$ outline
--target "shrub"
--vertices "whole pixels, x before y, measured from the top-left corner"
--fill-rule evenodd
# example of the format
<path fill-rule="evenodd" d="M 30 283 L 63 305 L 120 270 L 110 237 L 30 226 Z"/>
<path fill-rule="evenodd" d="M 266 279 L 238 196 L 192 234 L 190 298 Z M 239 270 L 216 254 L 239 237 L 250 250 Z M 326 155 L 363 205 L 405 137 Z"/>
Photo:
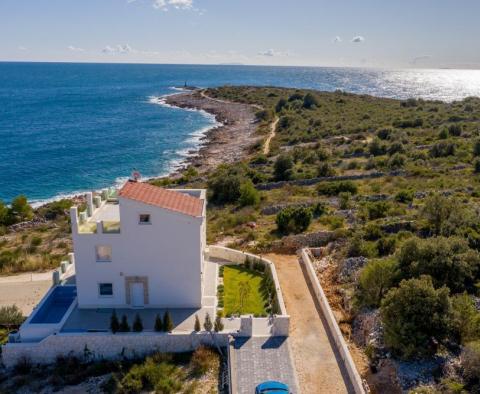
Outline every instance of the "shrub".
<path fill-rule="evenodd" d="M 318 106 L 318 102 L 315 96 L 311 93 L 308 93 L 304 96 L 303 101 L 303 107 L 307 109 L 310 109 L 316 106 Z"/>
<path fill-rule="evenodd" d="M 110 329 L 112 332 L 114 334 L 120 330 L 120 326 L 117 315 L 115 310 L 113 310 L 110 320 Z"/>
<path fill-rule="evenodd" d="M 480 265 L 480 256 L 477 252 L 469 248 L 467 240 L 455 237 L 446 238 L 444 237 L 435 237 L 437 238 L 425 239 L 413 238 L 406 241 L 402 246 L 398 255 L 399 266 L 402 277 L 406 279 L 418 277 L 422 275 L 430 275 L 436 287 L 447 286 L 454 292 L 462 292 L 466 290 L 473 290 Z"/>
<path fill-rule="evenodd" d="M 371 155 L 376 156 L 384 155 L 386 152 L 386 146 L 380 142 L 379 138 L 374 138 L 370 143 L 368 148 Z"/>
<path fill-rule="evenodd" d="M 412 202 L 414 197 L 414 193 L 413 190 L 401 190 L 395 195 L 395 199 L 397 202 L 404 203 L 408 203 Z"/>
<path fill-rule="evenodd" d="M 221 319 L 221 316 L 219 315 L 217 315 L 214 324 L 214 331 L 217 332 L 223 331 L 224 327 L 224 325 Z"/>
<path fill-rule="evenodd" d="M 448 128 L 445 127 L 441 129 L 438 136 L 439 139 L 447 139 L 449 136 Z"/>
<path fill-rule="evenodd" d="M 462 130 L 462 126 L 458 124 L 453 124 L 448 127 L 449 134 L 453 136 L 461 136 Z"/>
<path fill-rule="evenodd" d="M 480 159 L 476 159 L 474 162 L 474 173 L 479 174 L 480 172 Z"/>
<path fill-rule="evenodd" d="M 351 193 L 349 192 L 343 192 L 339 193 L 339 206 L 341 210 L 349 209 L 350 207 Z"/>
<path fill-rule="evenodd" d="M 204 322 L 204 327 L 205 331 L 211 332 L 213 327 L 213 325 L 209 314 L 207 311 Z"/>
<path fill-rule="evenodd" d="M 311 209 L 302 207 L 292 208 L 293 207 L 288 207 L 283 209 L 278 213 L 276 217 L 276 221 L 277 227 L 279 232 L 286 234 L 293 232 L 297 233 L 302 232 L 306 230 L 310 224 L 312 219 L 312 214 Z"/>
<path fill-rule="evenodd" d="M 476 156 L 480 156 L 480 139 L 476 139 L 473 145 L 473 155 Z"/>
<path fill-rule="evenodd" d="M 466 345 L 463 350 L 460 358 L 463 369 L 463 374 L 466 379 L 471 382 L 480 382 L 480 341 L 474 341 Z"/>
<path fill-rule="evenodd" d="M 15 305 L 5 306 L 0 307 L 0 326 L 4 326 L 8 328 L 15 327 L 21 325 L 25 319 L 20 309 Z"/>
<path fill-rule="evenodd" d="M 14 198 L 11 204 L 11 211 L 12 215 L 16 217 L 18 221 L 29 220 L 33 217 L 33 208 L 29 205 L 26 196 L 21 195 Z"/>
<path fill-rule="evenodd" d="M 250 180 L 248 180 L 242 184 L 240 189 L 240 193 L 239 202 L 241 206 L 257 205 L 260 201 L 260 197 L 259 193 L 255 188 L 253 184 Z"/>
<path fill-rule="evenodd" d="M 166 332 L 170 332 L 174 329 L 174 325 L 170 312 L 167 310 L 166 310 L 163 317 L 163 330 Z"/>
<path fill-rule="evenodd" d="M 274 164 L 274 173 L 275 179 L 280 181 L 282 180 L 286 180 L 290 179 L 292 175 L 293 161 L 291 156 L 287 154 L 281 154 L 276 160 Z"/>
<path fill-rule="evenodd" d="M 408 358 L 431 355 L 435 353 L 437 344 L 445 339 L 448 333 L 451 308 L 447 288 L 435 289 L 430 278 L 426 276 L 417 279 L 403 280 L 398 288 L 390 289 L 381 303 L 381 315 L 384 327 L 384 333 L 385 343 L 396 353 L 403 357 Z"/>
<path fill-rule="evenodd" d="M 134 322 L 132 327 L 134 332 L 139 332 L 143 331 L 143 324 L 141 319 L 138 313 L 137 313 L 135 317 Z"/>
<path fill-rule="evenodd" d="M 194 331 L 197 332 L 199 332 L 201 329 L 200 321 L 198 317 L 198 315 L 195 315 Z"/>
<path fill-rule="evenodd" d="M 160 332 L 164 331 L 163 328 L 163 322 L 159 314 L 156 314 L 154 325 L 154 329 L 156 332 Z"/>
<path fill-rule="evenodd" d="M 262 121 L 266 121 L 270 119 L 271 118 L 271 114 L 270 111 L 266 110 L 260 110 L 255 113 L 255 115 L 257 120 Z"/>
<path fill-rule="evenodd" d="M 445 141 L 441 141 L 433 145 L 430 149 L 430 156 L 434 158 L 444 157 L 451 156 L 455 155 L 456 147 L 455 143 L 450 143 Z"/>
<path fill-rule="evenodd" d="M 318 177 L 328 177 L 333 176 L 335 175 L 335 171 L 328 163 L 324 162 L 325 163 L 321 163 L 318 167 L 317 172 Z"/>
<path fill-rule="evenodd" d="M 402 143 L 398 142 L 393 142 L 388 148 L 388 154 L 391 156 L 397 153 L 405 153 L 405 149 Z"/>
<path fill-rule="evenodd" d="M 387 213 L 390 208 L 390 204 L 388 202 L 384 201 L 379 201 L 375 202 L 370 202 L 365 205 L 366 211 L 367 211 L 367 215 L 369 220 L 373 220 L 386 217 Z"/>
<path fill-rule="evenodd" d="M 406 161 L 406 159 L 405 155 L 400 154 L 396 153 L 388 160 L 388 167 L 391 169 L 395 169 L 402 168 L 404 165 Z"/>
<path fill-rule="evenodd" d="M 209 179 L 208 186 L 211 192 L 211 201 L 217 204 L 234 203 L 239 199 L 241 192 L 241 185 L 244 183 L 245 179 L 242 168 L 235 168 L 223 165 L 219 167 L 215 174 Z"/>
<path fill-rule="evenodd" d="M 320 183 L 317 187 L 317 191 L 320 195 L 324 195 L 331 196 L 337 195 L 342 192 L 348 192 L 353 195 L 357 193 L 357 188 L 356 184 L 351 181 L 335 181 L 331 182 Z"/>
<path fill-rule="evenodd" d="M 124 314 L 122 317 L 118 332 L 128 332 L 130 331 L 130 327 L 128 321 L 127 316 Z"/>
<path fill-rule="evenodd" d="M 454 332 L 462 344 L 480 339 L 480 312 L 477 311 L 474 300 L 468 294 L 465 293 L 459 294 L 452 297 L 452 316 L 451 321 Z"/>
<path fill-rule="evenodd" d="M 281 112 L 281 111 L 287 104 L 287 100 L 284 99 L 284 98 L 280 98 L 282 99 L 279 99 L 275 107 L 275 112 Z"/>
<path fill-rule="evenodd" d="M 359 284 L 357 296 L 361 306 L 377 307 L 380 306 L 381 301 L 385 295 L 394 285 L 396 281 L 397 263 L 394 259 L 384 259 L 382 260 L 373 260 L 367 263 L 367 264 L 362 270 L 359 277 Z"/>
<path fill-rule="evenodd" d="M 381 256 L 387 256 L 392 254 L 395 252 L 396 244 L 396 239 L 393 235 L 388 237 L 382 237 L 377 241 L 377 245 L 378 255 Z"/>
<path fill-rule="evenodd" d="M 380 129 L 382 130 L 377 131 L 377 137 L 381 140 L 385 140 L 389 139 L 392 133 L 392 129 L 386 128 L 384 129 Z"/>
<path fill-rule="evenodd" d="M 212 349 L 202 345 L 195 350 L 192 356 L 190 363 L 192 371 L 195 376 L 200 376 L 205 375 L 208 371 L 212 369 L 217 361 L 218 357 L 217 353 Z"/>

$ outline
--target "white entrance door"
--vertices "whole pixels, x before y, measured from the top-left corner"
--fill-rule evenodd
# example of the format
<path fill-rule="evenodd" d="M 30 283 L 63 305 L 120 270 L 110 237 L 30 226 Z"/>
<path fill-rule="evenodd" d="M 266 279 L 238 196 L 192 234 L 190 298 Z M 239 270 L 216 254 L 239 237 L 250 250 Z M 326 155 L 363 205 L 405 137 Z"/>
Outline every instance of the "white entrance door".
<path fill-rule="evenodd" d="M 132 283 L 131 286 L 131 303 L 132 307 L 143 307 L 144 305 L 144 287 L 143 283 Z"/>

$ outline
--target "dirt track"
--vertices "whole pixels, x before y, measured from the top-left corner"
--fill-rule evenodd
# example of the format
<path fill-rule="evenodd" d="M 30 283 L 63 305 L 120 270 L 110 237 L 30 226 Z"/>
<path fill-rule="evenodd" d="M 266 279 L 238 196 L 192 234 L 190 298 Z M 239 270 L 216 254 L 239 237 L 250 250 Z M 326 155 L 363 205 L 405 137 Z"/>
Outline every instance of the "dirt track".
<path fill-rule="evenodd" d="M 279 278 L 281 287 L 287 310 L 291 318 L 290 333 L 290 338 L 293 356 L 302 394 L 319 394 L 347 393 L 349 392 L 324 326 L 311 295 L 300 265 L 297 256 L 271 254 L 264 256 L 274 262 Z"/>

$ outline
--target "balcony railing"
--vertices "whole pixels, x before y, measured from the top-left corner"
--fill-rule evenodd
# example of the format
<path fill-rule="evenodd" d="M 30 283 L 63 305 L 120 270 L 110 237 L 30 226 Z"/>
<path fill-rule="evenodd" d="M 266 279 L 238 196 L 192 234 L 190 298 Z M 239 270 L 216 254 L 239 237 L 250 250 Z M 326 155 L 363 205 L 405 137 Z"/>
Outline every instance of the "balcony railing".
<path fill-rule="evenodd" d="M 120 233 L 120 221 L 103 221 L 103 233 Z"/>

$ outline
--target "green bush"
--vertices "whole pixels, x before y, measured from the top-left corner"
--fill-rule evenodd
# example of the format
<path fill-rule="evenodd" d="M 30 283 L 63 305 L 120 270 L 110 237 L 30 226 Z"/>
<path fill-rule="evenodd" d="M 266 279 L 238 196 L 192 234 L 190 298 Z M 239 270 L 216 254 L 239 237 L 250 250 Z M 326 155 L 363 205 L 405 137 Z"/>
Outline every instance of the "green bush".
<path fill-rule="evenodd" d="M 201 329 L 200 321 L 198 317 L 198 315 L 195 315 L 194 331 L 197 332 L 199 332 Z"/>
<path fill-rule="evenodd" d="M 275 179 L 279 181 L 284 180 L 289 180 L 292 176 L 293 161 L 291 156 L 287 154 L 281 154 L 276 160 L 274 164 L 274 173 Z"/>
<path fill-rule="evenodd" d="M 11 208 L 10 208 L 12 215 L 18 218 L 18 221 L 30 220 L 33 216 L 33 208 L 29 205 L 26 196 L 21 195 L 14 198 L 11 204 Z"/>
<path fill-rule="evenodd" d="M 212 349 L 202 345 L 195 350 L 193 354 L 190 362 L 192 369 L 193 374 L 196 376 L 202 376 L 206 374 L 210 370 L 214 367 L 218 359 L 217 353 Z"/>
<path fill-rule="evenodd" d="M 276 218 L 276 222 L 278 231 L 284 234 L 287 234 L 292 232 L 297 233 L 305 231 L 309 226 L 313 217 L 311 209 L 302 207 L 292 208 L 294 207 L 288 207 L 283 209 L 277 214 Z"/>
<path fill-rule="evenodd" d="M 320 177 L 328 177 L 333 176 L 335 175 L 335 171 L 328 163 L 324 162 L 325 163 L 320 163 L 317 170 L 317 176 Z"/>
<path fill-rule="evenodd" d="M 412 190 L 401 190 L 395 195 L 395 199 L 397 202 L 404 203 L 409 203 L 413 201 L 414 195 L 414 191 Z"/>
<path fill-rule="evenodd" d="M 388 212 L 390 208 L 390 203 L 389 203 L 385 201 L 378 201 L 376 202 L 369 202 L 365 204 L 368 219 L 373 220 L 386 217 Z"/>
<path fill-rule="evenodd" d="M 310 109 L 316 106 L 318 106 L 318 101 L 315 96 L 311 93 L 308 93 L 304 96 L 303 101 L 303 107 L 307 109 Z"/>
<path fill-rule="evenodd" d="M 250 180 L 248 180 L 242 184 L 240 188 L 240 193 L 239 202 L 241 206 L 257 205 L 260 201 L 260 197 L 259 193 L 255 188 L 253 184 Z"/>
<path fill-rule="evenodd" d="M 475 159 L 474 163 L 473 167 L 474 165 L 474 173 L 479 174 L 480 172 L 480 159 Z"/>
<path fill-rule="evenodd" d="M 120 330 L 120 324 L 115 310 L 113 310 L 110 320 L 110 329 L 112 332 L 114 334 Z"/>
<path fill-rule="evenodd" d="M 378 138 L 374 138 L 370 143 L 368 147 L 370 155 L 377 156 L 384 155 L 386 152 L 386 148 L 385 144 L 382 144 Z"/>
<path fill-rule="evenodd" d="M 240 174 L 224 169 L 222 169 L 209 180 L 208 187 L 211 191 L 212 194 L 210 200 L 215 203 L 220 204 L 231 203 L 235 202 L 239 199 L 241 192 L 241 186 L 245 180 Z"/>
<path fill-rule="evenodd" d="M 452 314 L 451 323 L 454 332 L 462 344 L 480 339 L 480 313 L 476 308 L 475 303 L 471 296 L 465 293 L 459 294 L 452 297 Z"/>
<path fill-rule="evenodd" d="M 154 325 L 154 331 L 159 332 L 165 331 L 163 329 L 163 322 L 159 314 L 156 314 Z"/>
<path fill-rule="evenodd" d="M 9 328 L 21 325 L 25 319 L 20 309 L 15 305 L 5 306 L 0 307 L 0 326 L 3 326 Z"/>
<path fill-rule="evenodd" d="M 381 256 L 386 256 L 390 255 L 394 253 L 396 248 L 396 238 L 393 236 L 385 236 L 378 239 L 377 244 L 378 255 Z"/>
<path fill-rule="evenodd" d="M 204 322 L 204 327 L 205 331 L 211 332 L 213 328 L 213 325 L 209 314 L 207 311 Z"/>
<path fill-rule="evenodd" d="M 335 181 L 331 182 L 327 182 L 321 183 L 317 186 L 317 192 L 321 195 L 333 196 L 343 192 L 348 192 L 353 195 L 357 193 L 357 188 L 356 184 L 351 181 Z"/>
<path fill-rule="evenodd" d="M 119 332 L 128 332 L 131 330 L 129 325 L 128 320 L 126 315 L 123 315 L 121 319 L 121 321 L 119 327 Z"/>
<path fill-rule="evenodd" d="M 395 259 L 383 259 L 381 260 L 373 260 L 367 263 L 367 265 L 362 269 L 359 278 L 357 297 L 361 306 L 378 307 L 386 293 L 395 285 L 397 276 L 397 267 L 398 265 Z"/>
<path fill-rule="evenodd" d="M 134 332 L 139 332 L 143 331 L 143 324 L 141 319 L 138 313 L 137 313 L 135 317 L 134 322 L 132 327 Z"/>
<path fill-rule="evenodd" d="M 167 310 L 166 310 L 163 317 L 163 330 L 166 332 L 170 332 L 174 329 L 174 325 L 170 312 Z"/>
<path fill-rule="evenodd" d="M 462 292 L 466 290 L 473 291 L 478 277 L 480 262 L 480 258 L 479 253 L 469 248 L 467 240 L 455 237 L 448 238 L 442 237 L 435 237 L 437 238 L 425 239 L 413 238 L 406 241 L 402 246 L 398 254 L 398 259 L 401 276 L 405 279 L 418 277 L 422 275 L 430 275 L 436 287 L 447 286 L 455 293 Z"/>
<path fill-rule="evenodd" d="M 428 356 L 432 355 L 436 352 L 438 343 L 442 342 L 447 337 L 449 330 L 449 322 L 451 307 L 447 288 L 443 287 L 439 289 L 434 288 L 431 280 L 427 275 L 418 279 L 403 280 L 398 288 L 390 289 L 381 303 L 381 315 L 384 328 L 384 337 L 386 345 L 392 349 L 395 353 L 405 358 Z"/>
<path fill-rule="evenodd" d="M 430 149 L 430 156 L 434 158 L 444 157 L 451 156 L 455 155 L 456 150 L 456 146 L 454 143 L 450 143 L 445 141 L 441 141 L 433 145 Z"/>
<path fill-rule="evenodd" d="M 464 377 L 470 382 L 480 382 L 480 341 L 474 341 L 466 345 L 463 350 L 460 358 Z"/>

